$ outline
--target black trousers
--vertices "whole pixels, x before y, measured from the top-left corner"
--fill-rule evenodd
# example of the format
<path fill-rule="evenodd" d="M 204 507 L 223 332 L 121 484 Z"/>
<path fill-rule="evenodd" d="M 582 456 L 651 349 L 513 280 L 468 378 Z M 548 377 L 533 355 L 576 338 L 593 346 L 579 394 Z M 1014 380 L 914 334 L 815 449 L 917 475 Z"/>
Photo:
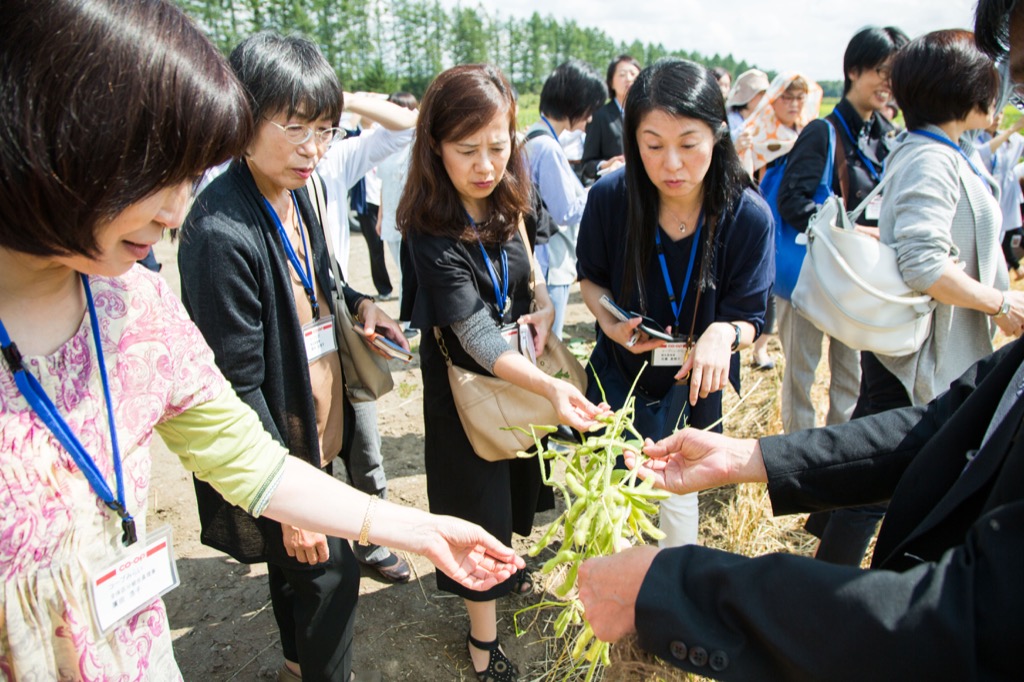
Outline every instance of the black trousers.
<path fill-rule="evenodd" d="M 376 230 L 376 225 L 380 206 L 367 203 L 365 212 L 357 216 L 360 229 L 367 243 L 372 281 L 379 295 L 386 296 L 392 293 L 393 287 L 386 268 L 384 244 Z"/>
<path fill-rule="evenodd" d="M 861 564 L 871 540 L 874 536 L 887 508 L 886 504 L 845 508 L 810 514 L 804 528 L 821 539 L 815 557 L 830 563 L 857 566 Z M 873 353 L 862 351 L 861 356 L 862 376 L 860 394 L 851 419 L 855 419 L 911 405 L 911 400 L 899 380 L 881 364 Z"/>
<path fill-rule="evenodd" d="M 347 540 L 328 537 L 329 561 L 313 566 L 268 562 L 268 575 L 272 605 L 279 629 L 284 657 L 300 665 L 303 679 L 309 682 L 348 682 L 351 672 L 355 609 L 358 596 L 360 569 Z"/>

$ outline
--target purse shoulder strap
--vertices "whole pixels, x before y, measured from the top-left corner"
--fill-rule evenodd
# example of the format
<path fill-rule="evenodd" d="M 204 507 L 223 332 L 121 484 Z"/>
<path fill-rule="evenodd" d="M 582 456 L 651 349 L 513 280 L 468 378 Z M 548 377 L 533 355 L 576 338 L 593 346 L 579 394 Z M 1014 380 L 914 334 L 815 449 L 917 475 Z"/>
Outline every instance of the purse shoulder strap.
<path fill-rule="evenodd" d="M 525 226 L 525 222 L 521 217 L 517 227 L 518 232 L 528 256 L 530 268 L 529 281 L 529 288 L 531 300 L 531 307 L 535 306 L 535 296 L 536 284 L 535 271 L 536 263 L 533 252 L 528 237 Z"/>
<path fill-rule="evenodd" d="M 849 184 L 849 166 L 845 148 L 845 143 L 837 137 L 835 141 L 835 152 L 834 156 L 839 183 L 844 205 L 851 199 Z M 830 126 L 830 122 L 826 121 Z"/>
<path fill-rule="evenodd" d="M 342 288 L 346 283 L 342 274 L 335 254 L 333 242 L 327 226 L 327 216 L 326 193 L 323 178 L 314 170 L 305 186 L 314 198 L 314 205 L 324 236 L 329 258 L 334 276 L 338 294 L 340 300 L 344 300 Z"/>

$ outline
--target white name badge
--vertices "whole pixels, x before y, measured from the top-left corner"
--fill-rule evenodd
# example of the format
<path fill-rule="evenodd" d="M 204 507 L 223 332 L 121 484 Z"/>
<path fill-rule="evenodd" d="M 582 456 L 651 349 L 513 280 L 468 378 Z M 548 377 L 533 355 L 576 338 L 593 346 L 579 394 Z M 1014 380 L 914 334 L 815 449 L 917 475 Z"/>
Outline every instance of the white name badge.
<path fill-rule="evenodd" d="M 653 350 L 652 357 L 652 366 L 672 366 L 681 367 L 686 357 L 687 347 L 687 342 L 669 342 L 664 346 Z"/>
<path fill-rule="evenodd" d="M 880 217 L 882 201 L 882 195 L 876 195 L 869 203 L 865 209 L 864 214 L 865 219 L 871 221 L 878 221 Z"/>
<path fill-rule="evenodd" d="M 316 360 L 331 352 L 337 351 L 337 341 L 335 333 L 333 316 L 326 316 L 308 323 L 303 326 L 302 330 L 307 358 L 310 365 Z"/>
<path fill-rule="evenodd" d="M 154 600 L 178 586 L 180 582 L 174 559 L 171 530 L 169 525 L 147 534 L 146 541 L 137 543 L 128 548 L 118 560 L 96 571 L 89 571 L 89 598 L 95 622 L 100 630 L 104 633 L 150 604 Z"/>

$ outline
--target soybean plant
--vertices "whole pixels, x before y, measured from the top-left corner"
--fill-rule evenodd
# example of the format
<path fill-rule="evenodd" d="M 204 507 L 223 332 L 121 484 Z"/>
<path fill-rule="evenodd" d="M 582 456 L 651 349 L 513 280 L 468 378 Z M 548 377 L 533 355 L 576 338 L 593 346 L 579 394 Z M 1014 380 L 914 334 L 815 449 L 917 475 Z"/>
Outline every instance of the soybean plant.
<path fill-rule="evenodd" d="M 564 499 L 565 509 L 529 551 L 529 556 L 536 556 L 561 536 L 561 544 L 553 557 L 544 563 L 540 571 L 544 576 L 564 570 L 564 578 L 552 592 L 564 601 L 545 601 L 516 612 L 517 634 L 522 634 L 518 624 L 519 615 L 535 609 L 558 607 L 560 611 L 554 621 L 554 634 L 565 639 L 570 626 L 582 626 L 571 639 L 570 656 L 574 666 L 589 664 L 586 680 L 592 680 L 600 665 L 608 665 L 610 645 L 595 638 L 591 626 L 582 619 L 582 604 L 575 595 L 577 573 L 581 563 L 589 558 L 609 555 L 631 544 L 644 544 L 645 536 L 657 541 L 665 536 L 650 520 L 658 511 L 657 501 L 667 498 L 670 493 L 654 488 L 651 480 L 638 482 L 636 470 L 615 469 L 617 458 L 627 449 L 641 453 L 643 438 L 633 425 L 635 399 L 631 393 L 619 411 L 598 418 L 603 425 L 603 433 L 586 437 L 582 443 L 559 443 L 545 449 L 541 437 L 556 430 L 548 426 L 534 426 L 522 430 L 532 435 L 544 483 L 558 490 Z M 564 483 L 547 473 L 556 469 L 547 464 L 556 462 L 564 465 Z"/>

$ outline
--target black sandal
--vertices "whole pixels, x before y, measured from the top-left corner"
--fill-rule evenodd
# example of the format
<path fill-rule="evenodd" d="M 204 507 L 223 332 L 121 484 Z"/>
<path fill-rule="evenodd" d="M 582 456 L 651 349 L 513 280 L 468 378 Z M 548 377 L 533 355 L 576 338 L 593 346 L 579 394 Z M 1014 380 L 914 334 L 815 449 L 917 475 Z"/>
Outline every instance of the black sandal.
<path fill-rule="evenodd" d="M 474 670 L 480 682 L 518 682 L 519 671 L 516 665 L 512 663 L 500 649 L 498 639 L 488 642 L 482 642 L 467 634 L 467 643 L 477 649 L 489 652 L 489 659 L 487 668 L 483 671 Z"/>
<path fill-rule="evenodd" d="M 534 583 L 532 579 L 532 574 L 525 568 L 517 571 L 510 594 L 522 596 L 532 594 L 534 587 Z"/>

